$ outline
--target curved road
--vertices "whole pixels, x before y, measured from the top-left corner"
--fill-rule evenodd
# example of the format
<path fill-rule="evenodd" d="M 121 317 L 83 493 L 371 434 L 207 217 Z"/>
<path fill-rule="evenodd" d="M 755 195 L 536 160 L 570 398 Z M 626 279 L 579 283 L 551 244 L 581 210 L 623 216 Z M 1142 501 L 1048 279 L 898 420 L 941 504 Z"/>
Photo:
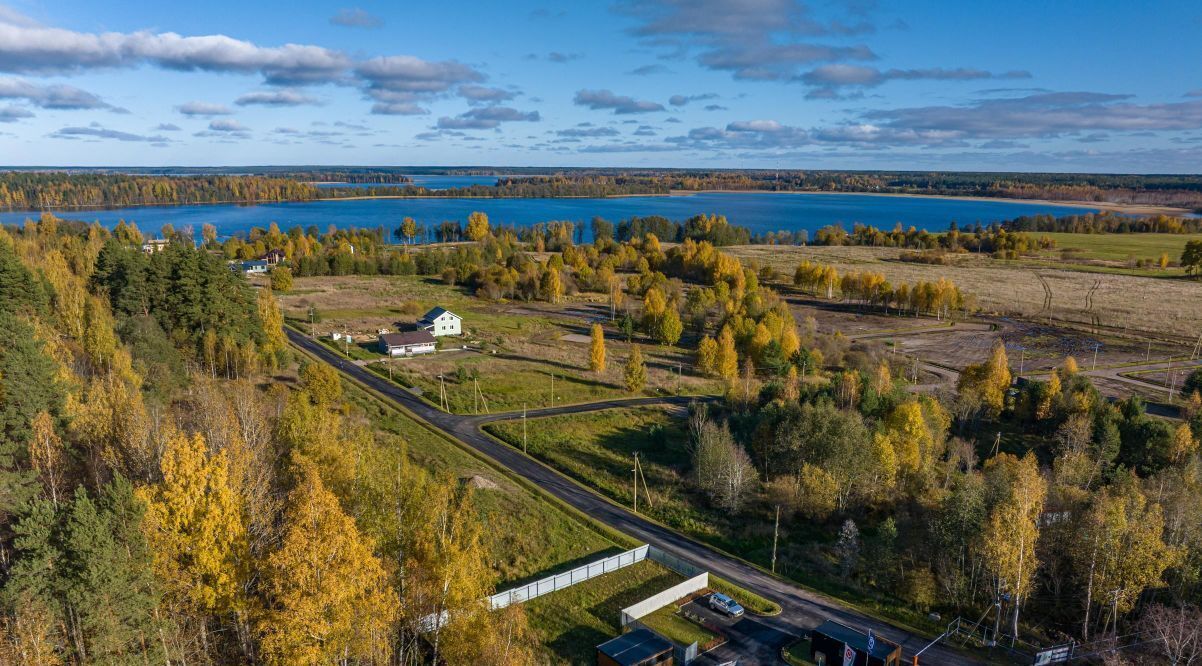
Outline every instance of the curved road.
<path fill-rule="evenodd" d="M 798 636 L 829 618 L 875 633 L 901 645 L 905 655 L 911 655 L 930 642 L 924 638 L 862 614 L 834 599 L 796 587 L 743 561 L 722 553 L 617 505 L 516 449 L 484 434 L 479 428 L 483 423 L 515 417 L 514 413 L 472 416 L 449 414 L 429 405 L 410 392 L 341 357 L 331 349 L 291 329 L 284 329 L 292 343 L 395 402 L 399 406 L 594 519 L 641 541 L 650 544 L 779 603 L 783 613 L 771 618 L 753 618 L 773 630 Z M 528 417 L 575 413 L 642 404 L 665 404 L 686 405 L 696 398 L 672 397 L 621 399 L 527 411 Z M 928 649 L 920 659 L 923 664 L 947 664 L 984 663 L 939 644 Z"/>

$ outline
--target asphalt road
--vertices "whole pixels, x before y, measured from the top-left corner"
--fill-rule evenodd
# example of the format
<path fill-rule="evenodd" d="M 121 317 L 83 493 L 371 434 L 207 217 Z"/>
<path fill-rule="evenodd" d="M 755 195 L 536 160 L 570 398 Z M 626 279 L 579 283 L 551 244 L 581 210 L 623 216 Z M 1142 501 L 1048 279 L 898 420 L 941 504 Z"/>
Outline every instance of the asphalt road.
<path fill-rule="evenodd" d="M 724 554 L 615 504 L 514 448 L 485 435 L 479 428 L 484 422 L 513 417 L 512 413 L 506 415 L 462 416 L 443 412 L 422 401 L 419 397 L 340 356 L 329 348 L 291 329 L 285 329 L 291 342 L 390 399 L 401 407 L 589 516 L 642 542 L 648 543 L 780 604 L 783 612 L 775 617 L 755 618 L 764 630 L 797 636 L 830 618 L 861 630 L 873 629 L 874 633 L 902 646 L 904 655 L 911 655 L 925 646 L 929 640 L 860 613 L 836 600 L 796 587 L 745 562 Z M 674 396 L 661 398 L 641 398 L 613 400 L 527 411 L 528 417 L 576 413 L 642 404 L 667 404 L 686 405 L 692 398 Z M 921 664 L 948 664 L 983 663 L 939 644 L 931 647 L 921 657 Z"/>

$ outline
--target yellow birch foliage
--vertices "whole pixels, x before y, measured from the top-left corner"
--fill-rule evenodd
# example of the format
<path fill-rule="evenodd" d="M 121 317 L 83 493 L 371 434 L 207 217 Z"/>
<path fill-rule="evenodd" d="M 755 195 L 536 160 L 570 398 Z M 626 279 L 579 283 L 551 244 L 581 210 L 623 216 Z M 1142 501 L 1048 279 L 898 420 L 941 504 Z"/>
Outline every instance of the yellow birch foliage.
<path fill-rule="evenodd" d="M 590 361 L 590 370 L 600 373 L 604 371 L 606 366 L 606 349 L 603 328 L 599 323 L 594 323 L 591 328 Z"/>
<path fill-rule="evenodd" d="M 728 381 L 732 381 L 738 376 L 738 357 L 733 334 L 729 327 L 724 326 L 719 336 L 718 343 L 717 366 L 717 374 L 722 378 Z"/>
<path fill-rule="evenodd" d="M 1035 456 L 1031 453 L 1021 459 L 1004 453 L 987 461 L 984 471 L 997 500 L 980 533 L 979 552 L 985 567 L 993 576 L 1000 590 L 1011 593 L 1018 603 L 1022 603 L 1030 593 L 1034 575 L 1039 565 L 1035 551 L 1040 532 L 1038 521 L 1046 501 L 1047 485 L 1041 474 Z"/>
<path fill-rule="evenodd" d="M 148 541 L 154 553 L 160 580 L 166 581 L 172 592 L 188 599 L 193 607 L 208 613 L 223 613 L 243 610 L 245 606 L 243 589 L 249 570 L 249 549 L 243 504 L 231 482 L 226 452 L 208 453 L 204 439 L 199 433 L 190 436 L 180 433 L 169 438 L 161 460 L 162 482 L 138 490 L 148 505 L 145 523 Z"/>
<path fill-rule="evenodd" d="M 708 336 L 703 336 L 698 346 L 697 359 L 697 367 L 700 372 L 708 376 L 717 375 L 719 350 L 718 344 L 714 339 Z"/>
<path fill-rule="evenodd" d="M 380 561 L 373 555 L 371 541 L 361 536 L 353 519 L 344 513 L 335 496 L 324 486 L 314 464 L 299 458 L 296 487 L 291 491 L 284 519 L 283 534 L 279 549 L 269 555 L 264 568 L 264 590 L 269 604 L 259 623 L 262 657 L 266 663 L 284 665 L 360 662 L 386 665 L 390 655 L 389 635 L 400 605 Z"/>
<path fill-rule="evenodd" d="M 264 330 L 264 339 L 260 350 L 266 366 L 270 370 L 274 370 L 281 355 L 287 347 L 287 340 L 283 330 L 283 317 L 271 289 L 264 287 L 259 290 L 257 301 L 258 315 Z"/>

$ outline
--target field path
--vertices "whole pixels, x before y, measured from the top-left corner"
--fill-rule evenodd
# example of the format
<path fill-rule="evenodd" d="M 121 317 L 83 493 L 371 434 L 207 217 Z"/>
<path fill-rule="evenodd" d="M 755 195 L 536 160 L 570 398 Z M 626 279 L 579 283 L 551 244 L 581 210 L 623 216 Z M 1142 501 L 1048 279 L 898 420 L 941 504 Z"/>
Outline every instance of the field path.
<path fill-rule="evenodd" d="M 927 638 L 868 616 L 836 599 L 798 587 L 735 557 L 695 541 L 672 529 L 627 510 L 516 449 L 484 434 L 479 428 L 485 421 L 514 416 L 512 412 L 507 415 L 462 416 L 443 412 L 429 405 L 410 392 L 340 357 L 327 347 L 291 329 L 284 329 L 292 343 L 391 400 L 399 407 L 463 443 L 592 518 L 643 542 L 652 544 L 665 551 L 779 603 L 783 610 L 780 615 L 760 620 L 767 626 L 790 635 L 799 635 L 829 618 L 876 633 L 901 645 L 905 654 L 911 655 L 930 642 Z M 684 405 L 693 398 L 674 397 L 622 399 L 528 411 L 526 416 L 568 414 L 642 404 Z M 932 647 L 923 653 L 922 664 L 943 664 L 985 663 L 941 644 Z"/>

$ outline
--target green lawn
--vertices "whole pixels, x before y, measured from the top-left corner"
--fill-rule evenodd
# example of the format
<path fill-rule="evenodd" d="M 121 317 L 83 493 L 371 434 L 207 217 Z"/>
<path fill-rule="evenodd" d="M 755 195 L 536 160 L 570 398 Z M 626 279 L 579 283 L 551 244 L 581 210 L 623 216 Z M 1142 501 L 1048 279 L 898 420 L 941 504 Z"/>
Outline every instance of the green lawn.
<path fill-rule="evenodd" d="M 717 638 L 715 634 L 704 627 L 689 620 L 679 613 L 678 608 L 674 605 L 670 604 L 640 619 L 643 624 L 672 641 L 682 646 L 687 646 L 695 642 L 702 646 Z"/>
<path fill-rule="evenodd" d="M 784 650 L 784 657 L 786 662 L 794 666 L 811 666 L 814 662 L 810 661 L 811 642 L 808 638 L 799 640 L 786 646 Z"/>
<path fill-rule="evenodd" d="M 1082 258 L 1087 258 L 1117 261 L 1124 261 L 1130 258 L 1141 259 L 1157 258 L 1163 253 L 1167 253 L 1172 261 L 1178 261 L 1187 241 L 1202 239 L 1202 234 L 1166 234 L 1144 233 L 1118 234 L 1034 233 L 1036 237 L 1048 236 L 1056 241 L 1056 250 L 1073 249 L 1080 249 Z"/>
<path fill-rule="evenodd" d="M 595 646 L 620 633 L 620 610 L 682 581 L 683 577 L 667 570 L 653 562 L 647 560 L 528 602 L 524 605 L 532 626 L 549 663 L 595 664 Z"/>
<path fill-rule="evenodd" d="M 320 343 L 328 347 L 343 356 L 348 356 L 353 360 L 364 360 L 371 361 L 380 359 L 382 356 L 377 350 L 375 342 L 351 343 L 347 344 L 344 340 L 336 341 L 327 336 L 322 336 L 319 340 Z"/>

